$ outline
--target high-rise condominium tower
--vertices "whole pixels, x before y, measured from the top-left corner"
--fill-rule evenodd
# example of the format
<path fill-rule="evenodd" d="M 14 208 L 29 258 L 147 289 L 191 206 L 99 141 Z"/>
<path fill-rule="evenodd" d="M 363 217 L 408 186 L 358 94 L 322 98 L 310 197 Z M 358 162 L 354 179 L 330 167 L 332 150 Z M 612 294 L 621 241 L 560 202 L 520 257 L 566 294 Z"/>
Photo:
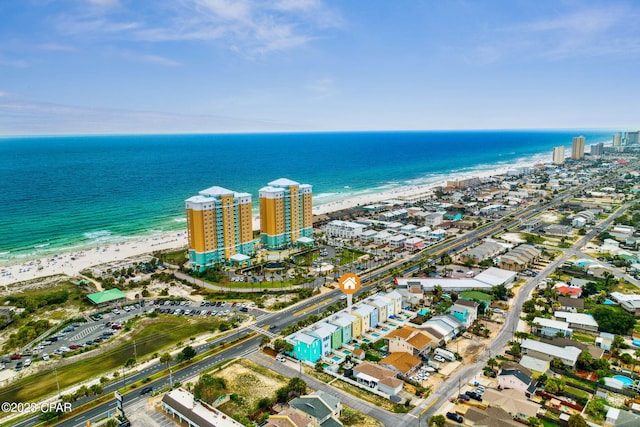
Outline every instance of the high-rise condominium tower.
<path fill-rule="evenodd" d="M 215 186 L 202 191 L 185 201 L 187 222 L 189 259 L 193 267 L 201 269 L 228 260 L 236 254 L 251 255 L 254 250 L 254 246 L 257 241 L 253 240 L 251 202 L 252 198 L 249 193 L 239 193 L 220 187 Z"/>
<path fill-rule="evenodd" d="M 563 146 L 558 146 L 553 148 L 553 155 L 552 153 L 553 159 L 553 163 L 559 165 L 564 164 L 565 158 L 565 147 Z"/>
<path fill-rule="evenodd" d="M 572 153 L 571 158 L 574 160 L 579 160 L 584 159 L 585 142 L 585 138 L 584 136 L 580 136 L 578 137 L 574 137 L 572 141 Z"/>
<path fill-rule="evenodd" d="M 312 214 L 312 186 L 308 184 L 303 184 L 284 178 L 280 178 L 259 189 L 261 233 L 261 242 L 268 249 L 279 249 L 284 248 L 294 243 L 303 237 L 311 238 L 313 233 Z"/>

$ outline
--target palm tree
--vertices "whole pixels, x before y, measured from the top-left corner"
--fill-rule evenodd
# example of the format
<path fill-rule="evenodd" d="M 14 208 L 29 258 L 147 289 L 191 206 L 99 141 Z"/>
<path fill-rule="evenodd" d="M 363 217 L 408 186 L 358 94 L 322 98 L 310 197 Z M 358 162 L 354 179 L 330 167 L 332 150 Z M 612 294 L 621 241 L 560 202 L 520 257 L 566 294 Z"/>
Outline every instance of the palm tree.
<path fill-rule="evenodd" d="M 494 358 L 489 358 L 487 362 L 487 364 L 493 371 L 494 366 L 497 364 L 497 360 Z"/>

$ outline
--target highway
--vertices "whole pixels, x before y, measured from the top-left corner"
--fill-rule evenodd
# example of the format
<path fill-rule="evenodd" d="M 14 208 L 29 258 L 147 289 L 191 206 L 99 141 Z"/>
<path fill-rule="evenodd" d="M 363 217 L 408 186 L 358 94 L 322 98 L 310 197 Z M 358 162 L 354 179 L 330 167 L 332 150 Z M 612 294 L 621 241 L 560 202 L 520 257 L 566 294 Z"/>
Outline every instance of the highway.
<path fill-rule="evenodd" d="M 505 318 L 505 325 L 476 362 L 465 366 L 454 374 L 426 400 L 426 405 L 418 407 L 400 419 L 394 415 L 394 425 L 403 426 L 415 425 L 419 420 L 418 416 L 426 406 L 430 409 L 423 412 L 422 417 L 426 419 L 436 412 L 458 386 L 459 381 L 464 384 L 478 374 L 489 358 L 502 350 L 516 328 L 522 304 L 533 288 L 562 262 L 569 258 L 569 254 L 563 254 L 536 277 L 531 279 L 519 292 L 511 308 Z M 370 284 L 393 269 L 400 269 L 401 274 L 408 274 L 417 270 L 416 262 L 431 260 L 446 253 L 455 252 L 468 246 L 485 237 L 515 226 L 544 210 L 562 203 L 578 192 L 596 184 L 592 182 L 586 186 L 563 193 L 556 199 L 542 206 L 538 205 L 510 215 L 491 224 L 472 231 L 450 242 L 425 249 L 407 259 L 397 261 L 369 273 L 361 274 L 363 283 Z M 275 333 L 283 328 L 323 309 L 317 303 L 327 300 L 322 306 L 330 305 L 339 299 L 340 291 L 336 290 L 329 293 L 309 299 L 295 306 L 274 314 L 267 314 L 257 310 L 251 312 L 257 316 L 255 327 L 243 327 L 232 334 L 238 337 L 246 336 L 253 330 L 273 325 L 276 328 L 268 332 Z M 256 350 L 260 341 L 260 336 L 256 335 L 245 342 L 225 350 L 216 355 L 194 363 L 177 374 L 171 376 L 173 381 L 181 381 L 194 376 L 202 370 L 228 359 L 247 356 Z M 86 412 L 75 416 L 58 424 L 65 426 L 76 426 L 85 425 L 87 421 L 99 418 L 115 408 L 115 400 L 112 399 Z M 126 383 L 144 378 L 165 368 L 157 363 L 143 371 L 106 385 L 104 395 L 111 394 Z M 226 337 L 196 348 L 199 353 L 230 339 Z M 134 402 L 141 398 L 138 391 L 125 395 L 125 411 L 128 402 Z M 40 422 L 35 416 L 14 425 L 21 427 L 31 426 Z M 579 250 L 596 231 L 592 231 L 573 246 Z M 166 385 L 168 380 L 166 378 L 147 384 L 156 388 Z M 75 402 L 74 407 L 86 401 Z M 394 279 L 390 278 L 383 282 L 388 283 Z M 616 214 L 620 214 L 623 209 L 619 209 Z M 365 285 L 360 291 L 367 290 Z M 93 400 L 95 396 L 86 400 Z"/>

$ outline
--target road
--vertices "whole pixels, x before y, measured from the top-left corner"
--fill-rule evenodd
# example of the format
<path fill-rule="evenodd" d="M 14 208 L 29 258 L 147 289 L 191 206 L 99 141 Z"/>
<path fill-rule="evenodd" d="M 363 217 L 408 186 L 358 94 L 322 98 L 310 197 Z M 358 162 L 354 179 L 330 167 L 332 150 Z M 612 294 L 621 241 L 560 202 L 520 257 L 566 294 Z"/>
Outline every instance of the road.
<path fill-rule="evenodd" d="M 431 395 L 424 406 L 415 408 L 412 412 L 398 419 L 395 415 L 390 425 L 406 426 L 414 425 L 421 420 L 417 417 L 426 406 L 430 408 L 421 416 L 426 419 L 437 411 L 458 386 L 459 382 L 466 383 L 476 376 L 489 358 L 501 351 L 508 341 L 516 327 L 522 304 L 533 288 L 562 262 L 569 258 L 566 254 L 556 260 L 536 277 L 532 279 L 519 291 L 511 309 L 505 317 L 505 325 L 478 360 L 458 371 Z M 561 195 L 555 200 L 545 205 L 523 210 L 488 226 L 473 231 L 447 244 L 426 249 L 408 259 L 398 261 L 370 273 L 363 273 L 363 281 L 370 282 L 396 268 L 402 269 L 405 265 L 436 255 L 456 251 L 496 232 L 518 225 L 523 221 L 536 215 L 542 210 L 562 203 L 578 191 L 583 191 L 586 186 Z M 259 314 L 255 326 L 251 328 L 246 327 L 235 332 L 236 336 L 242 336 L 252 330 L 260 329 L 268 325 L 274 326 L 273 333 L 315 312 L 315 308 L 321 309 L 319 303 L 327 299 L 326 306 L 338 300 L 340 293 L 336 290 L 327 294 L 307 300 L 297 306 L 272 315 Z M 253 352 L 259 344 L 260 337 L 256 336 L 246 342 L 190 366 L 171 380 L 176 381 L 194 376 L 201 370 L 226 359 L 245 356 Z M 65 421 L 59 425 L 70 426 L 85 425 L 86 421 L 103 416 L 115 406 L 112 400 L 91 410 Z M 126 379 L 122 379 L 106 386 L 104 394 L 108 394 L 121 387 L 125 381 L 132 381 L 144 378 L 165 368 L 158 363 Z M 225 339 L 221 338 L 209 344 L 201 346 L 196 349 L 199 353 L 204 351 L 211 345 L 218 345 Z M 31 426 L 38 423 L 37 418 L 33 417 L 16 425 L 21 426 Z M 162 379 L 148 385 L 156 387 L 166 384 L 167 380 Z M 125 402 L 129 399 L 134 402 L 141 397 L 131 393 L 126 396 Z M 573 247 L 581 248 L 587 241 L 589 234 Z M 293 313 L 303 313 L 297 317 Z M 621 214 L 622 208 L 616 213 Z M 79 400 L 78 404 L 85 403 Z"/>

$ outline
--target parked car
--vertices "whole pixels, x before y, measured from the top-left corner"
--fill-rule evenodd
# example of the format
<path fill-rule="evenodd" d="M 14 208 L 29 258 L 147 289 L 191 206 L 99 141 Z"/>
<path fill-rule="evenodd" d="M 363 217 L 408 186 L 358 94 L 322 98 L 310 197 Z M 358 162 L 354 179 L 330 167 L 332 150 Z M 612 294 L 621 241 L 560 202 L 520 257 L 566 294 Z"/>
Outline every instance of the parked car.
<path fill-rule="evenodd" d="M 458 397 L 458 399 L 462 400 L 466 402 L 468 402 L 470 399 L 468 395 L 464 394 L 459 394 Z"/>
<path fill-rule="evenodd" d="M 50 359 L 49 355 L 47 353 L 43 353 L 41 356 L 42 360 L 47 361 Z"/>
<path fill-rule="evenodd" d="M 31 365 L 32 361 L 31 359 L 26 359 L 24 362 L 24 367 L 27 367 Z"/>
<path fill-rule="evenodd" d="M 457 422 L 460 423 L 464 422 L 463 421 L 463 417 L 460 415 L 456 413 L 451 412 L 447 412 L 446 415 L 447 418 Z"/>
<path fill-rule="evenodd" d="M 479 393 L 469 391 L 465 393 L 470 397 L 470 398 L 478 401 L 482 401 L 482 397 Z"/>

